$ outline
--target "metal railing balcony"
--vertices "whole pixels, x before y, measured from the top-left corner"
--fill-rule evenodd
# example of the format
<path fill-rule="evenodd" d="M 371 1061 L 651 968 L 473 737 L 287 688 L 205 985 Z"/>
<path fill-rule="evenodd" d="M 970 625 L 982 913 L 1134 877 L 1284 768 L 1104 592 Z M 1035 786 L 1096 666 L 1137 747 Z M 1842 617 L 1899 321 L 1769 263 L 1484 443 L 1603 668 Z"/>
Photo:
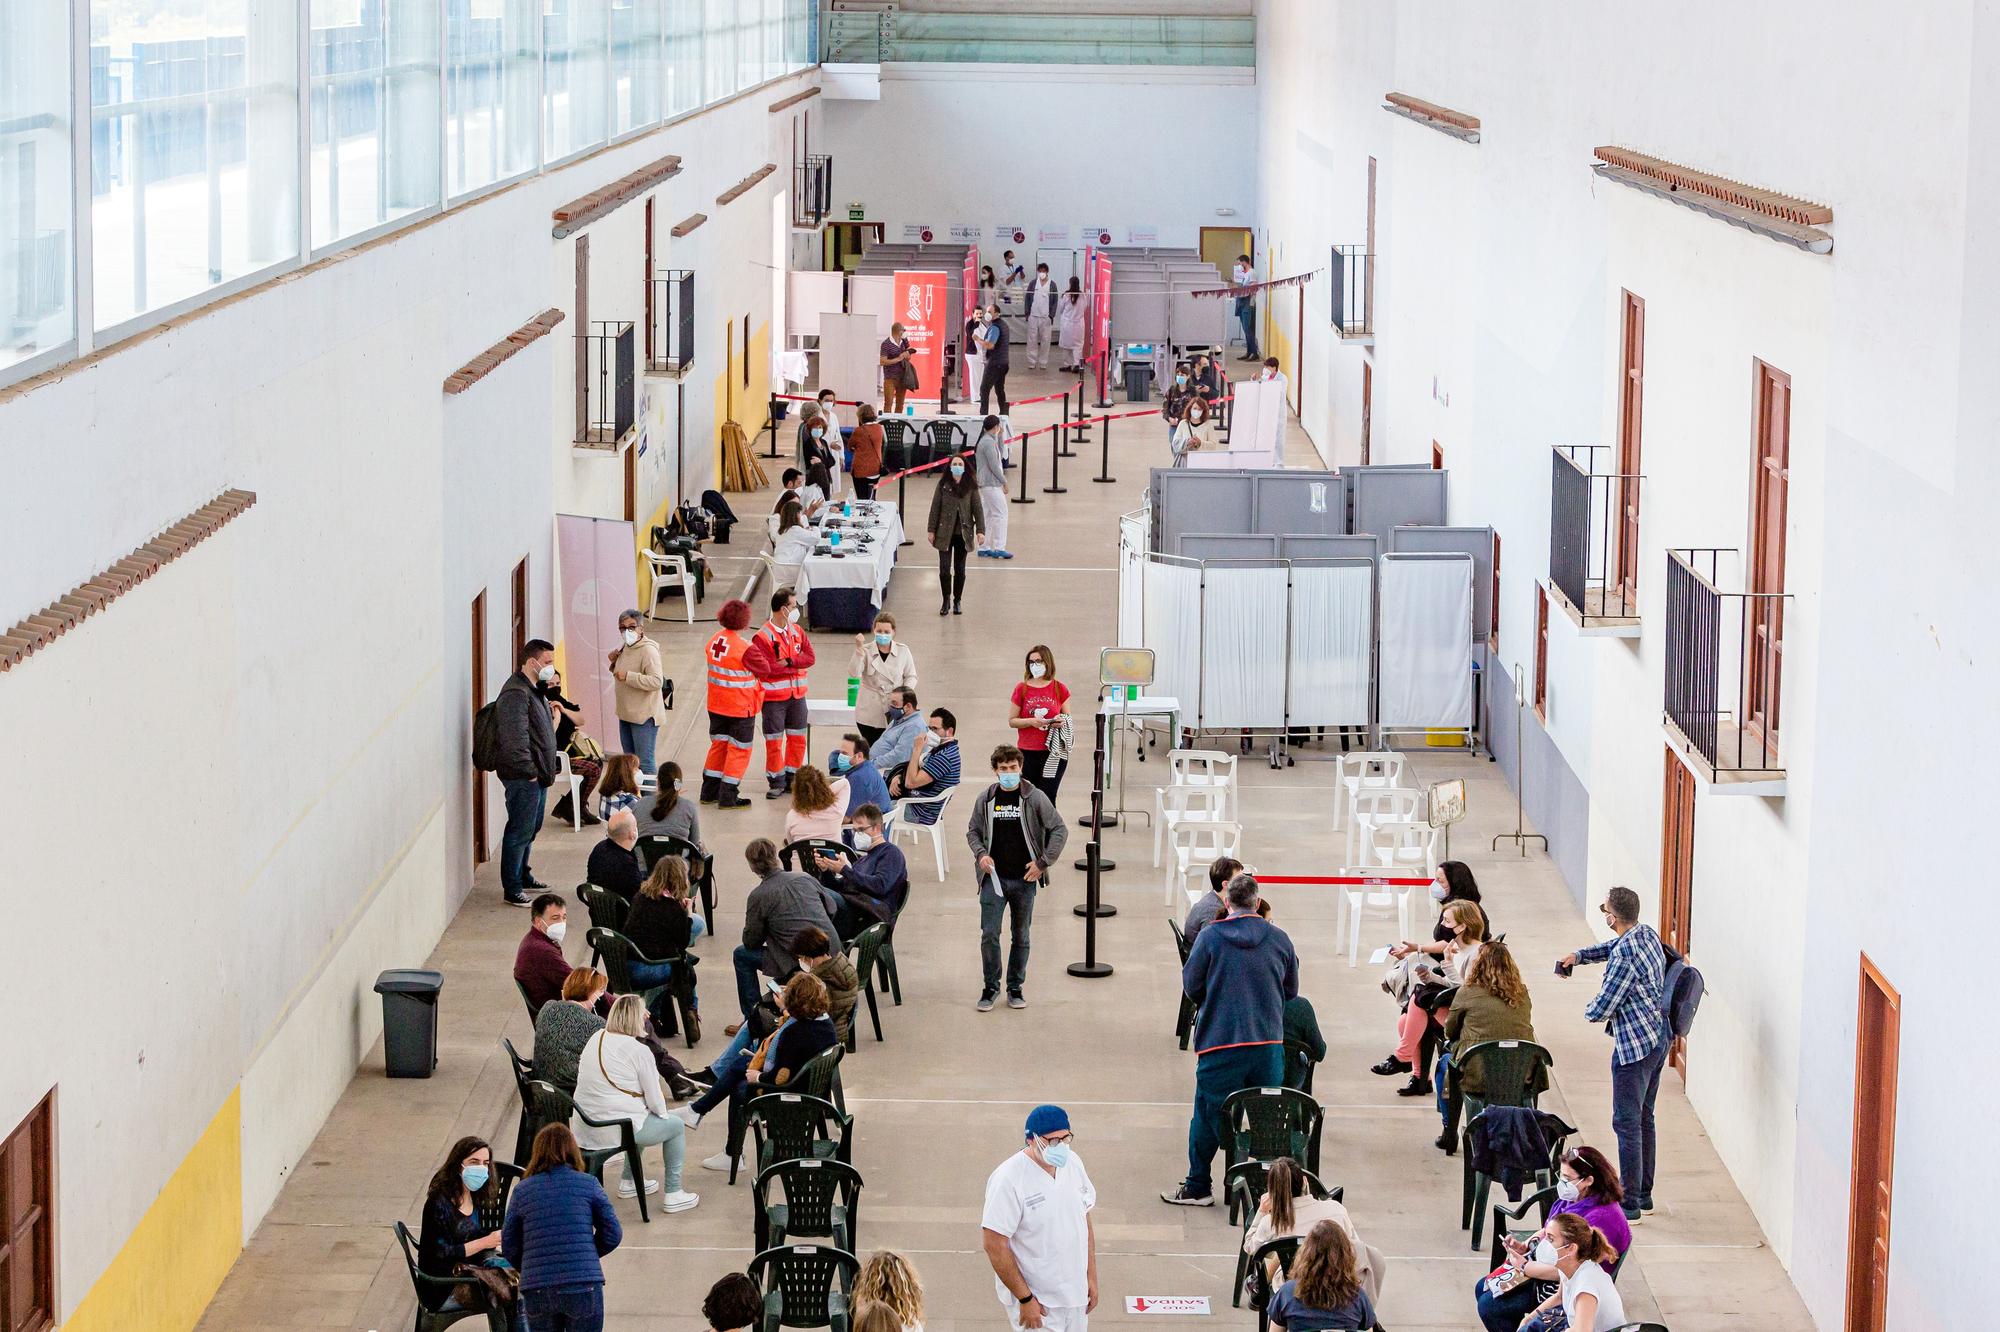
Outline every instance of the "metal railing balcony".
<path fill-rule="evenodd" d="M 1641 621 L 1634 573 L 1637 568 L 1637 523 L 1642 475 L 1597 472 L 1596 466 L 1612 452 L 1608 445 L 1556 446 L 1552 451 L 1550 552 L 1550 581 L 1579 627 L 1591 631 L 1635 630 Z"/>
<path fill-rule="evenodd" d="M 574 335 L 583 353 L 577 387 L 575 444 L 580 447 L 617 449 L 636 421 L 636 331 L 632 321 L 592 321 L 587 332 Z"/>
<path fill-rule="evenodd" d="M 1330 269 L 1332 292 L 1332 320 L 1336 333 L 1344 339 L 1372 341 L 1374 333 L 1373 306 L 1375 256 L 1363 246 L 1350 245 L 1333 247 Z"/>
<path fill-rule="evenodd" d="M 832 159 L 830 155 L 813 155 L 794 166 L 794 226 L 812 228 L 821 226 L 832 209 Z"/>
<path fill-rule="evenodd" d="M 1718 787 L 1737 785 L 1745 788 L 1782 781 L 1786 773 L 1779 741 L 1784 619 L 1789 593 L 1724 592 L 1718 582 L 1723 564 L 1740 565 L 1740 553 L 1723 547 L 1669 550 L 1667 564 L 1664 723 L 1671 738 L 1701 776 Z"/>
<path fill-rule="evenodd" d="M 695 341 L 694 272 L 690 270 L 660 270 L 651 281 L 650 328 L 647 344 L 647 369 L 656 373 L 681 374 L 693 364 Z"/>

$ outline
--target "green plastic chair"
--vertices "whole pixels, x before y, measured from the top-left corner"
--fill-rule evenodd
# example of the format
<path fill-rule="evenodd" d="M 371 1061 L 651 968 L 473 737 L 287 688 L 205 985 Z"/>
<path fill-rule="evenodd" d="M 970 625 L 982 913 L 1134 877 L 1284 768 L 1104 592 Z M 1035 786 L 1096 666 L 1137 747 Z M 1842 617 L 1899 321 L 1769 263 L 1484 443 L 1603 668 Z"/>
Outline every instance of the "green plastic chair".
<path fill-rule="evenodd" d="M 1497 1203 L 1492 1206 L 1492 1223 L 1493 1227 L 1491 1251 L 1493 1267 L 1497 1268 L 1506 1258 L 1504 1239 L 1510 1236 L 1517 1240 L 1524 1241 L 1547 1225 L 1551 1206 L 1558 1199 L 1554 1188 L 1550 1187 L 1532 1192 L 1518 1204 L 1511 1207 Z M 1530 1208 L 1540 1208 L 1540 1223 L 1533 1226 L 1522 1225 Z"/>
<path fill-rule="evenodd" d="M 1285 1068 L 1288 1076 L 1294 1068 L 1302 1068 L 1301 1078 L 1297 1089 L 1312 1095 L 1315 1071 L 1319 1061 L 1305 1044 L 1288 1038 L 1284 1043 Z"/>
<path fill-rule="evenodd" d="M 745 1270 L 764 1294 L 764 1310 L 759 1332 L 776 1332 L 780 1328 L 828 1328 L 835 1332 L 851 1332 L 849 1297 L 860 1266 L 853 1253 L 826 1245 L 804 1244 L 770 1248 L 757 1254 Z"/>
<path fill-rule="evenodd" d="M 1451 1065 L 1462 1082 L 1464 1074 L 1477 1067 L 1485 1091 L 1477 1098 L 1481 1109 L 1489 1105 L 1534 1107 L 1538 1101 L 1539 1091 L 1535 1084 L 1547 1085 L 1547 1071 L 1555 1061 L 1549 1049 L 1531 1041 L 1519 1040 L 1483 1041 L 1451 1054 Z"/>
<path fill-rule="evenodd" d="M 863 993 L 877 1042 L 883 1041 L 874 976 L 879 966 L 880 954 L 888 934 L 887 926 L 879 922 L 864 929 L 847 947 L 863 985 Z M 848 1052 L 857 1050 L 858 1024 L 857 1014 L 851 1014 L 845 1045 Z"/>
<path fill-rule="evenodd" d="M 602 1121 L 592 1119 L 576 1108 L 572 1097 L 553 1084 L 540 1080 L 532 1080 L 527 1084 L 536 1101 L 537 1132 L 548 1123 L 569 1123 L 572 1117 L 579 1123 L 594 1128 L 612 1128 L 618 1131 L 620 1141 L 617 1147 L 590 1149 L 578 1144 L 588 1171 L 602 1186 L 604 1182 L 604 1167 L 610 1161 L 623 1155 L 626 1163 L 627 1176 L 635 1185 L 642 1222 L 650 1221 L 645 1185 L 646 1178 L 632 1123 L 628 1120 Z"/>
<path fill-rule="evenodd" d="M 1471 1144 L 1475 1124 L 1483 1117 L 1486 1107 L 1482 1107 L 1480 1114 L 1472 1116 L 1465 1124 L 1462 1141 L 1465 1152 L 1461 1227 L 1471 1229 L 1471 1248 L 1476 1251 L 1481 1245 L 1492 1178 L 1473 1168 Z M 1558 1168 L 1568 1137 L 1578 1131 L 1564 1122 L 1562 1131 L 1550 1145 L 1550 1155 L 1547 1163 L 1540 1165 L 1531 1175 L 1535 1190 L 1552 1189 L 1559 1172 Z"/>
<path fill-rule="evenodd" d="M 477 1318 L 486 1319 L 490 1332 L 511 1332 L 512 1324 L 507 1310 L 484 1311 L 461 1309 L 433 1311 L 422 1306 L 422 1295 L 426 1290 L 442 1293 L 448 1298 L 464 1282 L 454 1277 L 441 1277 L 423 1272 L 418 1265 L 418 1244 L 403 1221 L 396 1221 L 393 1228 L 404 1255 L 413 1286 L 419 1300 L 412 1326 L 413 1332 L 439 1332 L 462 1321 Z"/>
<path fill-rule="evenodd" d="M 526 1086 L 534 1077 L 532 1062 L 521 1057 L 508 1038 L 502 1037 L 501 1043 L 510 1062 L 521 1102 L 514 1159 L 524 1165 L 529 1158 L 533 1135 L 539 1128 L 531 1125 L 530 1096 Z"/>
<path fill-rule="evenodd" d="M 782 1161 L 801 1159 L 838 1160 L 851 1163 L 851 1136 L 853 1120 L 830 1101 L 801 1092 L 777 1091 L 754 1096 L 744 1102 L 743 1123 L 756 1142 L 756 1160 L 759 1173 Z M 732 1184 L 741 1152 L 742 1135 L 732 1134 Z"/>
<path fill-rule="evenodd" d="M 527 1011 L 532 1024 L 538 1015 L 538 1010 L 529 995 L 524 984 L 516 980 L 515 985 Z"/>
<path fill-rule="evenodd" d="M 1267 1258 L 1276 1258 L 1278 1265 L 1278 1277 L 1272 1282 L 1272 1292 L 1289 1276 L 1289 1271 L 1303 1242 L 1302 1237 L 1293 1236 L 1274 1239 L 1260 1246 L 1254 1254 L 1248 1255 L 1242 1269 L 1246 1274 L 1252 1267 L 1261 1266 Z M 1270 1324 L 1267 1299 L 1264 1307 L 1258 1310 L 1259 1319 L 1258 1324 L 1259 1332 L 1269 1332 Z"/>
<path fill-rule="evenodd" d="M 1220 1111 L 1220 1136 L 1225 1152 L 1224 1177 L 1239 1162 L 1289 1157 L 1302 1163 L 1307 1170 L 1317 1176 L 1324 1112 L 1313 1097 L 1294 1088 L 1246 1088 L 1230 1095 Z M 1238 1220 L 1232 1203 L 1230 1221 Z"/>
<path fill-rule="evenodd" d="M 895 925 L 907 903 L 911 888 L 907 877 L 893 896 L 890 917 L 885 926 L 883 941 L 878 951 L 878 965 L 881 987 L 890 995 L 895 1006 L 902 1006 L 902 998 L 894 948 Z"/>
<path fill-rule="evenodd" d="M 623 932 L 630 905 L 623 898 L 611 890 L 587 882 L 578 885 L 576 891 L 578 899 L 586 908 L 591 928 Z M 594 947 L 589 964 L 595 969 L 601 960 Z"/>
<path fill-rule="evenodd" d="M 805 1158 L 777 1162 L 760 1170 L 753 1186 L 755 1205 L 755 1246 L 759 1251 L 803 1238 L 830 1240 L 839 1249 L 855 1252 L 861 1177 L 851 1164 L 835 1159 Z M 771 1201 L 773 1184 L 783 1188 L 783 1201 Z"/>
<path fill-rule="evenodd" d="M 613 930 L 592 928 L 587 937 L 595 952 L 600 953 L 613 992 L 619 994 L 639 994 L 650 1012 L 658 995 L 665 994 L 669 997 L 688 1046 L 692 1047 L 699 1040 L 699 1020 L 695 1002 L 697 957 L 686 952 L 669 959 L 652 959 L 641 953 L 627 937 Z M 673 963 L 673 971 L 666 981 L 643 989 L 637 988 L 631 978 L 631 964 Z"/>
<path fill-rule="evenodd" d="M 1232 1212 L 1240 1212 L 1242 1226 L 1237 1247 L 1237 1266 L 1231 1304 L 1240 1307 L 1251 1265 L 1251 1257 L 1242 1244 L 1255 1220 L 1267 1187 L 1270 1161 L 1246 1161 L 1234 1166 L 1225 1177 L 1225 1196 L 1230 1200 Z M 1344 1188 L 1338 1185 L 1329 1190 L 1312 1172 L 1301 1169 L 1309 1191 L 1316 1198 L 1344 1201 Z"/>
<path fill-rule="evenodd" d="M 1198 1005 L 1183 990 L 1180 995 L 1175 1030 L 1180 1049 L 1188 1050 Z M 1180 923 L 1169 917 L 1168 922 L 1174 939 L 1181 964 L 1184 968 L 1189 956 L 1190 946 Z"/>
<path fill-rule="evenodd" d="M 698 893 L 708 934 L 713 935 L 716 898 L 713 858 L 690 840 L 668 834 L 648 834 L 640 837 L 635 849 L 644 871 L 648 873 L 657 857 L 666 854 L 680 855 L 687 863 L 690 883 Z"/>

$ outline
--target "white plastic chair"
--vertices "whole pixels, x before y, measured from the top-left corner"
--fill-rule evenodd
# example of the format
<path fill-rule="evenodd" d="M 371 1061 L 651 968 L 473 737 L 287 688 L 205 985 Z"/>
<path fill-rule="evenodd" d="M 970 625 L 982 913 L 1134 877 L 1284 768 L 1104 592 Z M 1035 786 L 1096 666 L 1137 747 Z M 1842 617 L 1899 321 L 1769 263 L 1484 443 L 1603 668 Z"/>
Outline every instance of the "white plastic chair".
<path fill-rule="evenodd" d="M 1226 819 L 1229 791 L 1225 788 L 1213 785 L 1175 785 L 1158 789 L 1156 800 L 1158 814 L 1153 823 L 1154 832 L 1152 862 L 1154 867 L 1160 867 L 1162 847 L 1172 829 L 1185 823 L 1218 821 Z"/>
<path fill-rule="evenodd" d="M 682 593 L 688 624 L 693 625 L 696 596 L 695 582 L 683 556 L 663 554 L 649 550 L 645 553 L 651 568 L 651 590 L 649 600 L 649 615 L 657 611 L 662 592 L 678 588 Z"/>
<path fill-rule="evenodd" d="M 1398 788 L 1403 786 L 1404 757 L 1392 751 L 1376 751 L 1339 755 L 1336 768 L 1337 794 L 1335 804 L 1335 828 L 1340 829 L 1351 815 L 1353 801 L 1360 791 Z"/>
<path fill-rule="evenodd" d="M 1415 909 L 1414 886 L 1362 884 L 1341 884 L 1336 925 L 1336 939 L 1343 923 L 1347 932 L 1347 950 L 1349 967 L 1357 966 L 1362 917 L 1371 910 L 1395 914 L 1397 921 L 1397 939 L 1409 938 L 1412 932 L 1411 923 Z M 1388 878 L 1395 873 L 1378 866 L 1352 866 L 1338 872 L 1344 877 Z"/>
<path fill-rule="evenodd" d="M 1346 857 L 1349 863 L 1357 863 L 1367 858 L 1363 853 L 1367 830 L 1374 826 L 1418 820 L 1422 793 L 1404 788 L 1362 788 L 1353 798 L 1347 822 Z"/>
<path fill-rule="evenodd" d="M 954 786 L 935 796 L 919 797 L 906 797 L 894 803 L 883 819 L 884 835 L 893 842 L 900 833 L 907 833 L 913 846 L 920 835 L 928 833 L 932 841 L 939 881 L 945 881 L 948 871 L 948 860 L 944 832 L 949 805 L 958 788 Z M 926 824 L 905 821 L 908 811 L 913 808 L 936 806 L 938 817 L 934 822 Z"/>
<path fill-rule="evenodd" d="M 1191 871 L 1198 869 L 1204 871 L 1217 860 L 1223 858 L 1241 859 L 1242 826 L 1237 822 L 1218 821 L 1182 822 L 1167 838 L 1167 862 L 1165 874 L 1165 901 L 1170 906 L 1174 904 L 1176 889 Z"/>
<path fill-rule="evenodd" d="M 1225 816 L 1233 819 L 1237 817 L 1237 756 L 1219 751 L 1191 750 L 1169 750 L 1168 757 L 1170 781 L 1173 786 L 1219 786 L 1228 793 L 1228 805 Z"/>
<path fill-rule="evenodd" d="M 557 782 L 567 782 L 572 813 L 573 829 L 581 831 L 582 824 L 581 815 L 583 811 L 581 801 L 582 778 L 573 771 L 567 751 L 559 751 Z"/>
<path fill-rule="evenodd" d="M 1438 870 L 1436 854 L 1439 831 L 1425 822 L 1383 822 L 1368 826 L 1364 835 L 1365 861 L 1403 875 L 1435 878 Z"/>

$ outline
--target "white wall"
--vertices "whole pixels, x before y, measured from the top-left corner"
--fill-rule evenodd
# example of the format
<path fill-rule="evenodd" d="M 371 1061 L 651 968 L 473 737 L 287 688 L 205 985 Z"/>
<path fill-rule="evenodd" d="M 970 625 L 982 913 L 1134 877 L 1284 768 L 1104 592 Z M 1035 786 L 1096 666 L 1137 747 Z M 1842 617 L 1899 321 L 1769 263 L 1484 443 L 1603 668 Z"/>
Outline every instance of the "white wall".
<path fill-rule="evenodd" d="M 847 202 L 862 201 L 868 221 L 886 223 L 886 240 L 901 242 L 905 224 L 932 224 L 941 243 L 953 224 L 977 224 L 982 261 L 996 264 L 1002 249 L 1013 247 L 1031 270 L 1038 227 L 1069 226 L 1073 248 L 1083 248 L 1082 227 L 1104 225 L 1123 246 L 1129 226 L 1156 227 L 1161 245 L 1194 247 L 1201 226 L 1251 226 L 1255 199 L 1257 99 L 1252 70 L 926 64 L 882 65 L 879 101 L 827 100 L 824 149 L 834 156 L 835 216 L 844 219 Z M 1026 245 L 1008 246 L 993 239 L 995 226 L 1018 225 L 1029 233 Z M 1234 208 L 1235 216 L 1218 217 L 1217 208 Z"/>
<path fill-rule="evenodd" d="M 441 393 L 445 375 L 546 307 L 573 304 L 568 244 L 550 239 L 551 210 L 671 151 L 687 159 L 684 174 L 657 189 L 658 263 L 698 269 L 698 369 L 688 377 L 690 487 L 711 484 L 722 317 L 769 320 L 770 184 L 719 210 L 713 196 L 773 157 L 777 134 L 766 104 L 810 82 L 810 71 L 201 312 L 50 380 L 0 394 L 0 624 L 53 600 L 232 485 L 257 492 L 257 504 L 213 538 L 0 680 L 0 730 L 15 761 L 0 766 L 9 835 L 0 914 L 53 925 L 0 979 L 0 1004 L 35 1016 L 36 1033 L 0 1060 L 0 1125 L 11 1126 L 56 1085 L 62 1312 L 71 1315 L 240 1084 L 242 1233 L 253 1229 L 379 1031 L 378 970 L 420 964 L 469 889 L 470 601 L 486 590 L 488 694 L 509 672 L 509 573 L 528 557 L 530 634 L 552 633 L 553 513 L 565 504 L 620 503 L 617 461 L 571 457 L 570 320 L 456 398 Z M 593 228 L 594 314 L 637 319 L 641 203 L 633 201 Z M 688 243 L 669 242 L 666 229 L 697 210 L 712 218 Z M 652 473 L 642 508 L 672 489 Z M 496 843 L 503 816 L 495 793 L 488 822 Z"/>
<path fill-rule="evenodd" d="M 1504 539 L 1501 660 L 1532 662 L 1533 581 L 1547 575 L 1549 446 L 1616 441 L 1619 290 L 1648 302 L 1640 640 L 1585 640 L 1551 614 L 1548 731 L 1590 793 L 1588 900 L 1623 881 L 1653 904 L 1659 879 L 1665 549 L 1746 544 L 1754 357 L 1793 376 L 1784 731 L 1788 787 L 1782 800 L 1703 793 L 1697 803 L 1691 949 L 1712 987 L 1690 1048 L 1689 1097 L 1820 1324 L 1839 1326 L 1845 1280 L 1858 957 L 1864 948 L 1903 994 L 1889 1324 L 1968 1329 L 1991 1321 L 1963 1267 L 1970 1250 L 1953 1197 L 1986 1196 L 2000 1173 L 1952 1121 L 1996 1090 L 1968 1011 L 1939 992 L 1952 972 L 1926 944 L 1957 923 L 1958 881 L 1982 860 L 1977 819 L 1938 818 L 1940 786 L 1972 778 L 1994 740 L 1995 633 L 1985 545 L 2000 417 L 1980 370 L 1996 358 L 1992 155 L 2000 130 L 1994 23 L 1961 7 L 1909 16 L 1848 5 L 1833 16 L 1793 0 L 1748 12 L 1708 0 L 1666 11 L 1564 3 L 1502 12 L 1460 1 L 1420 7 L 1288 2 L 1259 5 L 1260 217 L 1287 256 L 1363 240 L 1367 157 L 1379 158 L 1377 338 L 1371 351 L 1332 340 L 1324 285 L 1306 289 L 1305 426 L 1340 459 L 1358 453 L 1360 364 L 1373 361 L 1373 456 L 1412 462 L 1439 440 L 1453 475 L 1452 520 L 1495 523 Z M 1591 148 L 1614 143 L 1832 205 L 1834 252 L 1819 258 L 1592 176 Z M 1481 144 L 1468 146 L 1379 109 L 1392 89 L 1481 116 Z M 1889 120 L 1847 95 L 1854 86 L 1896 87 L 1903 102 Z"/>

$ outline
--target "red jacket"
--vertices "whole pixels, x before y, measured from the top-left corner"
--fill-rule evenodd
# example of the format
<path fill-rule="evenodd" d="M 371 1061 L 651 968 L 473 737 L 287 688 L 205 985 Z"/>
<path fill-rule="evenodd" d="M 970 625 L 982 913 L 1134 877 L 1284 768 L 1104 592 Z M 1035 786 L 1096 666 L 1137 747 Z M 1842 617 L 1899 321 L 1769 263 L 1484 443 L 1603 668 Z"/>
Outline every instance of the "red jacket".
<path fill-rule="evenodd" d="M 531 925 L 517 949 L 513 977 L 524 987 L 529 1003 L 538 1011 L 543 1004 L 560 998 L 562 987 L 572 969 L 561 949 L 547 934 Z"/>
<path fill-rule="evenodd" d="M 807 670 L 816 663 L 816 655 L 809 637 L 798 625 L 772 621 L 757 630 L 744 657 L 744 664 L 762 683 L 763 701 L 783 701 L 807 696 Z"/>

